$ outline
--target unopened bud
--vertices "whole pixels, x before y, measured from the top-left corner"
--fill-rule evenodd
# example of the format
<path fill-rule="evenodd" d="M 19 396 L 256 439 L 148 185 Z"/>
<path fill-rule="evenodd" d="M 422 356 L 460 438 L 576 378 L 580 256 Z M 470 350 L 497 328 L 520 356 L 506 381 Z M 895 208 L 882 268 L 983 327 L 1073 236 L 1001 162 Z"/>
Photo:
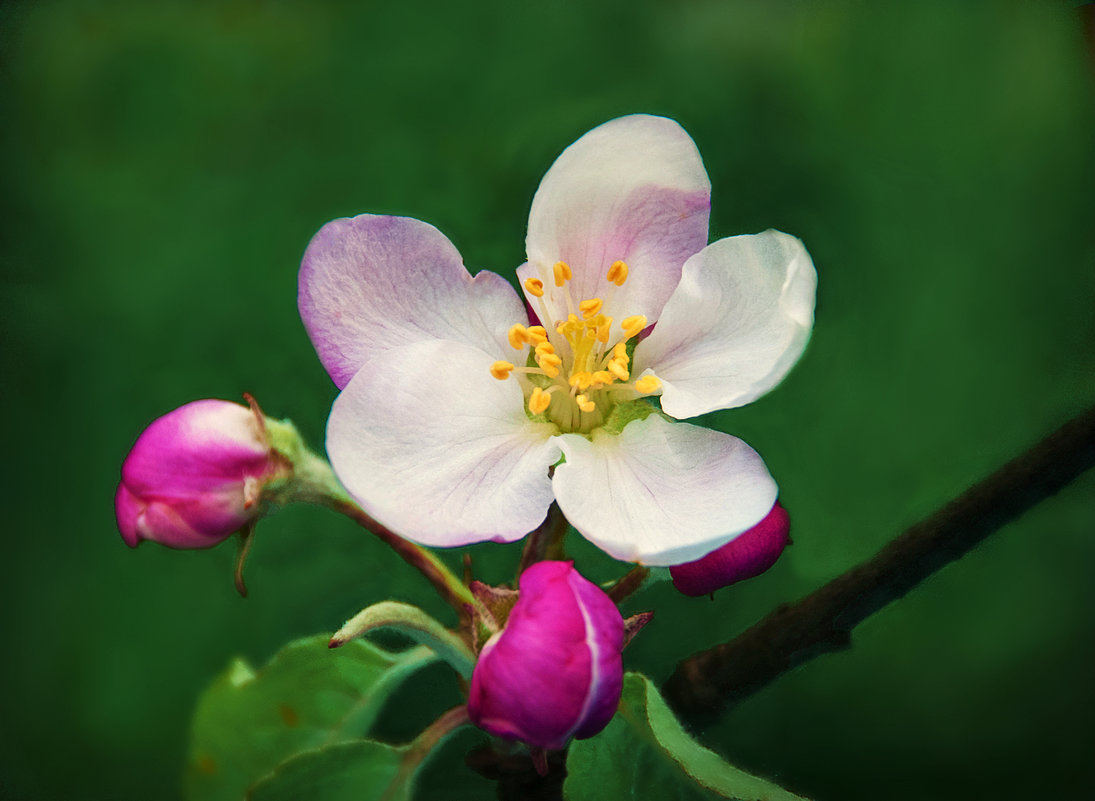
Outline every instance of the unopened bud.
<path fill-rule="evenodd" d="M 707 595 L 721 588 L 758 575 L 769 569 L 777 560 L 789 542 L 789 517 L 783 506 L 777 502 L 767 516 L 756 525 L 729 542 L 698 560 L 671 567 L 670 571 L 674 586 L 685 595 L 694 596 Z"/>
<path fill-rule="evenodd" d="M 126 543 L 134 547 L 142 540 L 152 540 L 173 548 L 202 548 L 212 546 L 246 527 L 278 505 L 295 500 L 323 500 L 343 493 L 326 462 L 307 451 L 291 423 L 265 418 L 252 400 L 252 408 L 222 400 L 207 399 L 189 403 L 155 420 L 138 438 L 122 466 L 122 477 L 115 499 L 116 522 Z"/>
<path fill-rule="evenodd" d="M 485 643 L 473 673 L 467 710 L 473 723 L 494 735 L 544 749 L 562 749 L 571 738 L 585 739 L 599 733 L 613 717 L 621 695 L 624 622 L 614 603 L 603 591 L 577 573 L 570 562 L 546 561 L 533 564 L 521 575 L 518 598 L 503 630 Z"/>

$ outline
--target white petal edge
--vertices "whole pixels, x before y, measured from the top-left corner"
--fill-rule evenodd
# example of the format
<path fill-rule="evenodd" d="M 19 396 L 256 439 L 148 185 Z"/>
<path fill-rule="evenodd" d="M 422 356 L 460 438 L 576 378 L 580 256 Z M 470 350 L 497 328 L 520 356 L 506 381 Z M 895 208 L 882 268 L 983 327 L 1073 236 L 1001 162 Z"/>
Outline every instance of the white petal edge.
<path fill-rule="evenodd" d="M 554 262 L 565 261 L 575 274 L 569 285 L 574 303 L 610 292 L 606 274 L 613 261 L 624 260 L 631 270 L 627 282 L 615 291 L 613 301 L 603 312 L 617 317 L 644 314 L 653 322 L 678 282 L 683 261 L 707 244 L 711 185 L 694 142 L 679 124 L 667 118 L 639 114 L 617 118 L 592 129 L 563 151 L 545 175 L 532 201 L 526 245 L 529 262 L 517 272 L 523 283 L 527 277 L 543 277 L 545 285 L 544 300 L 554 321 L 567 318 L 565 295 L 550 280 Z"/>
<path fill-rule="evenodd" d="M 817 277 L 812 261 L 800 239 L 771 229 L 760 234 L 731 237 L 714 242 L 686 262 L 679 286 L 668 301 L 653 332 L 636 348 L 633 362 L 635 375 L 652 371 L 662 381 L 662 410 L 680 420 L 716 410 L 743 406 L 768 392 L 780 382 L 802 354 L 812 329 Z"/>
<path fill-rule="evenodd" d="M 385 349 L 427 339 L 447 339 L 466 343 L 503 356 L 506 349 L 506 333 L 511 324 L 527 322 L 522 302 L 506 280 L 485 270 L 473 278 L 466 269 L 458 251 L 442 233 L 427 223 L 411 218 L 367 214 L 330 221 L 313 237 L 304 254 L 299 276 L 298 306 L 303 321 L 322 363 L 338 387 L 344 388 L 363 363 Z"/>
<path fill-rule="evenodd" d="M 445 547 L 484 541 L 509 542 L 520 538 L 542 522 L 554 497 L 547 469 L 559 458 L 559 447 L 551 439 L 555 426 L 533 423 L 525 415 L 522 388 L 515 377 L 501 382 L 489 376 L 493 356 L 463 343 L 433 340 L 385 350 L 362 367 L 335 401 L 327 427 L 327 450 L 337 476 L 365 511 L 400 535 L 425 545 Z"/>
<path fill-rule="evenodd" d="M 777 487 L 759 455 L 743 441 L 727 434 L 684 423 L 669 422 L 656 414 L 630 424 L 618 436 L 595 430 L 591 440 L 572 434 L 558 438 L 567 461 L 556 467 L 553 482 L 556 498 L 567 519 L 582 535 L 616 559 L 653 566 L 668 566 L 696 560 L 751 528 L 769 512 L 777 497 Z"/>

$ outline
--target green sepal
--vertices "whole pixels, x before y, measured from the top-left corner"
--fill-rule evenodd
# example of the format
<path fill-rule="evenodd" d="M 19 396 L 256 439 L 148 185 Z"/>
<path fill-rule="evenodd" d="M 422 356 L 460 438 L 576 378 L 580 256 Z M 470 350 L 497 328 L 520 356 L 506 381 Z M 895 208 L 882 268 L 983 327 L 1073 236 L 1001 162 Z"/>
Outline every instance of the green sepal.
<path fill-rule="evenodd" d="M 686 733 L 650 680 L 640 674 L 627 673 L 617 714 L 605 729 L 593 738 L 572 743 L 568 754 L 564 796 L 567 801 L 599 801 L 603 799 L 732 799 L 739 801 L 805 801 L 801 797 L 730 765 L 715 753 L 701 746 Z"/>
<path fill-rule="evenodd" d="M 397 631 L 423 646 L 428 647 L 466 679 L 470 678 L 476 659 L 474 652 L 461 638 L 416 606 L 392 601 L 385 601 L 366 608 L 353 617 L 331 638 L 330 647 L 338 647 L 370 631 L 382 629 L 391 629 Z"/>
<path fill-rule="evenodd" d="M 620 403 L 612 408 L 607 419 L 597 430 L 612 434 L 620 434 L 629 423 L 639 420 L 643 420 L 655 413 L 660 413 L 660 409 L 649 400 L 645 398 L 638 398 L 633 400 Z"/>
<path fill-rule="evenodd" d="M 191 801 L 240 801 L 251 785 L 300 752 L 358 739 L 369 732 L 386 701 L 412 673 L 438 660 L 434 652 L 422 646 L 392 654 L 360 639 L 332 652 L 324 635 L 300 639 L 284 647 L 258 672 L 241 659 L 235 659 L 201 696 L 192 724 L 190 753 L 184 779 L 185 797 Z"/>

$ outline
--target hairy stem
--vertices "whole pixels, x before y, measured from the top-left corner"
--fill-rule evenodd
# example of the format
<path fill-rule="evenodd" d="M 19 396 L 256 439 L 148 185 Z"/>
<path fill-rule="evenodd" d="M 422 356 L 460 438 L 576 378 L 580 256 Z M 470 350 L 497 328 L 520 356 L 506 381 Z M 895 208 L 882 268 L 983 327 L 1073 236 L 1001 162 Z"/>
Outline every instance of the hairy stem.
<path fill-rule="evenodd" d="M 959 559 L 989 535 L 1060 490 L 1095 464 L 1095 406 L 1071 420 L 1051 435 L 891 541 L 873 557 L 796 602 L 781 607 L 731 641 L 683 659 L 663 688 L 668 701 L 685 720 L 698 727 L 715 721 L 723 710 L 753 693 L 793 667 L 819 655 L 849 647 L 854 626 L 903 595 L 950 562 Z"/>

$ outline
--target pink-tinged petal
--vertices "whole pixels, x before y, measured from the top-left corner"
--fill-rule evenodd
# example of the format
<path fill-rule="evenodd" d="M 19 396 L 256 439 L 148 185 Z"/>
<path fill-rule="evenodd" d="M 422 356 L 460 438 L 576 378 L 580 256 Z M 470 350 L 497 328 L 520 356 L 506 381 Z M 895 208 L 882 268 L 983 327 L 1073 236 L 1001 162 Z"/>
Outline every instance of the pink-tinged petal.
<path fill-rule="evenodd" d="M 491 639 L 482 650 L 471 681 L 468 709 L 472 722 L 494 735 L 550 750 L 564 747 L 571 737 L 591 737 L 605 727 L 618 706 L 622 684 L 623 619 L 606 594 L 577 573 L 569 562 L 545 562 L 533 564 L 520 576 L 520 594 L 503 631 Z"/>
<path fill-rule="evenodd" d="M 679 420 L 717 410 L 745 405 L 769 391 L 779 383 L 802 354 L 812 329 L 817 276 L 812 262 L 800 239 L 770 229 L 761 234 L 728 238 L 713 243 L 686 262 L 679 286 L 666 304 L 654 332 L 636 348 L 633 365 L 636 376 L 650 368 L 662 382 L 661 409 Z"/>
<path fill-rule="evenodd" d="M 654 321 L 677 284 L 684 261 L 707 244 L 711 186 L 694 142 L 675 120 L 646 115 L 633 115 L 612 120 L 586 133 L 559 156 L 540 184 L 531 207 L 526 245 L 529 263 L 518 271 L 520 279 L 550 273 L 556 261 L 566 262 L 574 272 L 570 288 L 575 303 L 587 298 L 604 297 L 610 287 L 605 275 L 615 260 L 623 260 L 629 265 L 629 276 L 604 312 L 617 318 L 641 314 Z M 545 299 L 553 319 L 566 319 L 567 309 L 563 294 L 545 277 Z"/>
<path fill-rule="evenodd" d="M 558 441 L 567 460 L 555 468 L 553 483 L 558 504 L 569 521 L 580 533 L 616 559 L 654 566 L 674 565 L 699 558 L 755 525 L 772 508 L 778 490 L 759 455 L 742 441 L 726 434 L 683 423 L 672 423 L 655 414 L 631 423 L 617 436 L 594 430 L 591 441 L 578 435 L 562 435 Z"/>
<path fill-rule="evenodd" d="M 789 542 L 790 523 L 788 514 L 782 505 L 777 502 L 767 516 L 752 528 L 698 560 L 670 567 L 670 571 L 674 586 L 685 595 L 694 596 L 708 595 L 721 588 L 761 574 L 773 566 Z"/>
<path fill-rule="evenodd" d="M 553 498 L 547 468 L 558 459 L 559 449 L 552 441 L 553 425 L 532 423 L 525 414 L 522 386 L 516 376 L 500 382 L 488 373 L 495 356 L 463 343 L 428 340 L 382 351 L 362 367 L 335 402 L 327 427 L 327 450 L 338 478 L 368 513 L 405 538 L 433 546 L 453 546 L 488 540 L 504 542 L 519 539 L 542 521 Z"/>
<path fill-rule="evenodd" d="M 521 301 L 506 280 L 485 270 L 472 278 L 453 244 L 433 226 L 415 219 L 392 216 L 364 215 L 330 221 L 314 236 L 304 254 L 299 276 L 298 304 L 301 317 L 323 365 L 339 388 L 344 388 L 361 366 L 375 355 L 387 349 L 425 340 L 442 339 L 463 342 L 502 356 L 507 346 L 506 332 L 511 325 L 526 321 Z"/>

